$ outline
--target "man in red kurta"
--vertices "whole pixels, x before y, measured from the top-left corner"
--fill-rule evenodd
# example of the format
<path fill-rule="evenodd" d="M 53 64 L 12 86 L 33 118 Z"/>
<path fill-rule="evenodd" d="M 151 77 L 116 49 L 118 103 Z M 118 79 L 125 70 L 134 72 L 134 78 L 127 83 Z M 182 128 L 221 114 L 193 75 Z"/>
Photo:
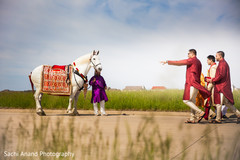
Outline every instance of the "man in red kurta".
<path fill-rule="evenodd" d="M 215 78 L 210 79 L 206 80 L 210 83 L 211 83 L 215 84 L 214 89 L 214 101 L 216 105 L 217 110 L 217 114 L 215 122 L 217 123 L 221 123 L 221 109 L 223 104 L 224 104 L 229 108 L 236 114 L 238 118 L 237 123 L 240 121 L 240 113 L 234 106 L 234 101 L 231 87 L 230 70 L 228 63 L 225 61 L 224 57 L 225 55 L 223 51 L 220 51 L 216 53 L 216 60 L 219 61 L 218 68 L 217 66 L 216 74 Z"/>
<path fill-rule="evenodd" d="M 197 53 L 195 49 L 190 49 L 188 55 L 188 59 L 177 61 L 162 61 L 161 63 L 165 64 L 168 63 L 168 65 L 176 65 L 178 66 L 185 65 L 187 66 L 186 75 L 186 80 L 184 94 L 183 98 L 183 102 L 191 108 L 191 115 L 189 120 L 187 120 L 187 123 L 195 123 L 195 120 L 199 120 L 202 119 L 205 113 L 195 105 L 196 97 L 199 91 L 201 95 L 202 95 L 204 99 L 209 98 L 211 94 L 205 87 L 201 86 L 200 81 L 200 79 L 202 68 L 201 62 L 196 58 Z"/>

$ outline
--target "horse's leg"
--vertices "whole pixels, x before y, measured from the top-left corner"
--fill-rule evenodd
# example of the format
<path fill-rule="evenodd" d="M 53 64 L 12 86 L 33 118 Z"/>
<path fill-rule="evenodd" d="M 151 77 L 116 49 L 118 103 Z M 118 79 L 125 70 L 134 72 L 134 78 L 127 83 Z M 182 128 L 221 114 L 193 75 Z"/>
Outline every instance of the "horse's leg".
<path fill-rule="evenodd" d="M 40 93 L 39 96 L 39 100 L 40 106 L 41 104 L 43 93 Z"/>
<path fill-rule="evenodd" d="M 43 93 L 40 93 L 39 96 L 39 101 L 41 108 L 42 112 L 42 116 L 46 116 L 46 115 L 43 109 L 42 110 L 41 100 L 42 102 Z"/>
<path fill-rule="evenodd" d="M 33 70 L 31 76 L 31 81 L 29 82 L 33 83 L 34 87 L 35 85 L 36 90 L 34 96 L 34 97 L 36 104 L 36 110 L 37 114 L 41 116 L 46 115 L 42 109 L 41 102 L 42 95 L 41 91 L 40 87 L 41 89 L 41 79 L 43 67 L 43 65 L 39 66 Z"/>
<path fill-rule="evenodd" d="M 75 96 L 78 90 L 78 88 L 77 87 L 73 87 L 72 93 L 69 97 L 69 103 L 67 111 L 68 114 L 72 115 L 73 114 L 72 109 L 72 105 L 73 99 Z"/>
<path fill-rule="evenodd" d="M 74 97 L 74 107 L 73 111 L 74 115 L 79 115 L 79 113 L 77 111 L 77 100 L 78 102 L 79 95 L 81 91 L 78 90 Z"/>
<path fill-rule="evenodd" d="M 40 91 L 37 87 L 34 95 L 34 97 L 36 104 L 36 109 L 37 113 L 39 111 L 41 111 L 41 106 L 39 100 Z"/>
<path fill-rule="evenodd" d="M 69 104 L 67 109 L 67 113 L 70 114 L 72 113 L 72 104 L 73 96 L 73 92 L 69 97 Z"/>
<path fill-rule="evenodd" d="M 36 113 L 41 116 L 45 116 L 46 115 L 44 111 L 42 109 L 41 103 L 42 93 L 40 93 L 40 89 L 38 88 L 36 88 L 36 91 L 34 95 L 35 100 L 36 104 Z"/>

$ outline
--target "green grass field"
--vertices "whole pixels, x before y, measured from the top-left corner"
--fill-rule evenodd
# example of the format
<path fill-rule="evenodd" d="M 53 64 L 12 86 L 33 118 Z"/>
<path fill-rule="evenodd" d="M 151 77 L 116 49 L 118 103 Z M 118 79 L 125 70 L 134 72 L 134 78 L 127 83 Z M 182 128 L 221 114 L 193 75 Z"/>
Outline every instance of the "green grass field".
<path fill-rule="evenodd" d="M 106 104 L 106 110 L 129 110 L 152 111 L 189 111 L 189 107 L 188 107 L 182 102 L 183 90 L 165 90 L 161 91 L 107 91 L 107 93 L 109 100 Z M 35 109 L 35 102 L 33 98 L 33 92 L 26 92 L 8 91 L 6 92 L 0 92 L 0 108 L 12 108 L 31 109 Z M 68 97 L 58 96 L 52 96 L 44 94 L 42 101 L 42 105 L 43 109 L 67 109 L 68 103 Z M 80 109 L 88 110 L 92 110 L 92 104 L 90 103 L 91 95 L 91 91 L 88 91 L 86 99 L 85 100 L 82 93 L 80 94 L 77 107 Z M 234 91 L 235 106 L 240 109 L 240 91 Z"/>

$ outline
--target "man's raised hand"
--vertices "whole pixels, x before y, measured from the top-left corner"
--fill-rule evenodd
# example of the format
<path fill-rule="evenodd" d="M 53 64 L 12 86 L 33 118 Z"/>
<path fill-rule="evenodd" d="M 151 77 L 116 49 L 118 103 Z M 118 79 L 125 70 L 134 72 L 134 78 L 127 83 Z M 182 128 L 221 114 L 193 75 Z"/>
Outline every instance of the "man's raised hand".
<path fill-rule="evenodd" d="M 167 64 L 167 61 L 161 61 L 159 62 L 163 65 Z"/>

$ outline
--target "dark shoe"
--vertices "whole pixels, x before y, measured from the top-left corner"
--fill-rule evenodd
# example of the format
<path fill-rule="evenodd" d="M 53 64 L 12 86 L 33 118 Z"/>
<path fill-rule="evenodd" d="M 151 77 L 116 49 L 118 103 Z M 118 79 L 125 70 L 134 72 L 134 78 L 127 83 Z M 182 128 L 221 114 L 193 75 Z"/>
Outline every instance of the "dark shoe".
<path fill-rule="evenodd" d="M 205 112 L 204 112 L 200 114 L 200 117 L 199 117 L 197 122 L 200 123 L 203 118 L 206 114 Z"/>
<path fill-rule="evenodd" d="M 225 115 L 223 115 L 222 118 L 226 119 L 230 119 Z"/>
<path fill-rule="evenodd" d="M 215 120 L 212 119 L 207 122 L 209 123 L 213 123 Z"/>
<path fill-rule="evenodd" d="M 213 112 L 210 116 L 211 120 L 212 119 L 217 116 L 216 115 L 215 112 L 214 114 Z"/>
<path fill-rule="evenodd" d="M 237 124 L 240 124 L 240 115 L 237 119 Z"/>

